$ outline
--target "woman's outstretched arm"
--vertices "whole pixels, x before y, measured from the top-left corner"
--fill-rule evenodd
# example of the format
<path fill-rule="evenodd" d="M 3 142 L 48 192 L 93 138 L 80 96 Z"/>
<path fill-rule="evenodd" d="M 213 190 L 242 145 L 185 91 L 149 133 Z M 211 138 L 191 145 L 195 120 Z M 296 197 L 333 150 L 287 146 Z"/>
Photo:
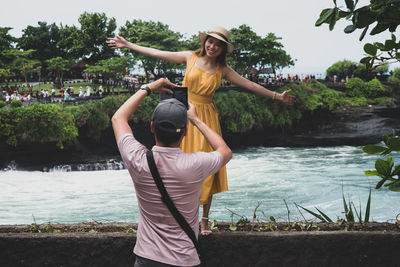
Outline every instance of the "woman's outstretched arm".
<path fill-rule="evenodd" d="M 115 35 L 117 36 L 108 38 L 107 44 L 113 49 L 122 48 L 128 48 L 135 52 L 148 56 L 175 63 L 181 64 L 185 64 L 190 57 L 192 52 L 190 51 L 183 51 L 177 52 L 165 51 L 152 48 L 146 47 L 131 43 L 119 35 Z"/>
<path fill-rule="evenodd" d="M 228 66 L 223 67 L 223 77 L 233 83 L 241 87 L 251 91 L 258 94 L 269 97 L 273 99 L 279 100 L 289 105 L 293 105 L 295 101 L 295 96 L 289 94 L 291 90 L 287 90 L 282 93 L 278 93 L 270 90 L 262 86 L 243 77 L 231 68 Z"/>

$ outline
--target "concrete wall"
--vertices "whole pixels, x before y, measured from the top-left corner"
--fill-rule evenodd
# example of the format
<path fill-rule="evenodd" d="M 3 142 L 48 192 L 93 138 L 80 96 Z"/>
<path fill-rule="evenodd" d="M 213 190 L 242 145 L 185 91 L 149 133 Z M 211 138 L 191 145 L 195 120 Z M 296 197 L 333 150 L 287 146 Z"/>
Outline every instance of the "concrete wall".
<path fill-rule="evenodd" d="M 292 266 L 337 266 L 341 267 L 350 266 L 383 266 L 387 267 L 400 266 L 400 232 L 325 232 L 274 232 L 262 233 L 248 232 L 214 233 L 209 237 L 200 239 L 204 257 L 207 261 L 207 266 Z M 0 233 L 0 267 L 27 266 L 133 266 L 134 258 L 132 254 L 132 249 L 135 243 L 136 235 L 131 233 L 59 233 L 54 234 L 34 233 Z"/>

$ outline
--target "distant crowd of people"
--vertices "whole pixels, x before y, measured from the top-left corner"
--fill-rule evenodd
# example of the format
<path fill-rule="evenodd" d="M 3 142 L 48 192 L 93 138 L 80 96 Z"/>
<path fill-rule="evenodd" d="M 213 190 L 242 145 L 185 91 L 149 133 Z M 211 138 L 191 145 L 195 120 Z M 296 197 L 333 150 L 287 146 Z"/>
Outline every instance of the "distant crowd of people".
<path fill-rule="evenodd" d="M 5 86 L 0 89 L 0 99 L 4 101 L 8 104 L 15 100 L 19 100 L 30 103 L 35 97 L 37 101 L 46 103 L 55 100 L 69 101 L 79 99 L 83 99 L 91 97 L 101 97 L 108 95 L 120 94 L 120 90 L 121 88 L 133 93 L 137 91 L 141 84 L 146 84 L 160 78 L 149 72 L 147 75 L 140 75 L 126 74 L 120 82 L 117 82 L 110 79 L 104 81 L 104 87 L 101 85 L 96 88 L 96 86 L 86 86 L 86 88 L 80 86 L 77 93 L 73 86 L 69 85 L 65 88 L 63 87 L 59 90 L 59 94 L 56 94 L 56 89 L 52 88 L 49 93 L 49 89 L 38 89 L 34 90 L 32 86 Z M 294 74 L 277 75 L 269 74 L 265 75 L 245 74 L 244 77 L 259 84 L 272 85 L 283 85 L 284 83 L 297 82 L 306 82 L 310 79 L 315 79 L 316 75 Z M 178 73 L 170 77 L 170 80 L 176 84 L 181 84 L 184 73 Z M 230 81 L 225 81 L 222 83 L 226 86 L 230 85 Z M 334 78 L 335 83 L 338 80 Z M 103 83 L 103 80 L 98 81 Z"/>

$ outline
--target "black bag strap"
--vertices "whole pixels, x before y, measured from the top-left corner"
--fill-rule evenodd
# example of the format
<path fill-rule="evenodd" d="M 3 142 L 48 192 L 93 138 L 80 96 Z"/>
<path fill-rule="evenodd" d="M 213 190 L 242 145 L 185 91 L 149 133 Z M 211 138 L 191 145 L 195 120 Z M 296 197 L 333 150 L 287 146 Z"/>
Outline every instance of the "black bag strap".
<path fill-rule="evenodd" d="M 162 201 L 168 208 L 171 213 L 175 219 L 181 227 L 192 241 L 195 247 L 201 263 L 200 245 L 193 230 L 182 215 L 178 210 L 171 199 L 163 183 L 154 160 L 153 154 L 150 149 L 146 154 L 147 160 L 151 173 L 158 188 L 160 192 Z"/>

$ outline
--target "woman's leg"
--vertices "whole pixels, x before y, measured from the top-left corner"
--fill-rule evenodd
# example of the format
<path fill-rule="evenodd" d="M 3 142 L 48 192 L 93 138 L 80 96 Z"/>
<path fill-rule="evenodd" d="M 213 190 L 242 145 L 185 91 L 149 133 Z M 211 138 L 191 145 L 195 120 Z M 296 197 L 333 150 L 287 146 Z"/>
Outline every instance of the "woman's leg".
<path fill-rule="evenodd" d="M 203 216 L 201 220 L 201 235 L 206 236 L 211 234 L 212 232 L 209 228 L 208 224 L 209 220 L 209 212 L 211 205 L 212 200 L 212 196 L 210 196 L 207 201 L 207 203 L 203 205 Z"/>

